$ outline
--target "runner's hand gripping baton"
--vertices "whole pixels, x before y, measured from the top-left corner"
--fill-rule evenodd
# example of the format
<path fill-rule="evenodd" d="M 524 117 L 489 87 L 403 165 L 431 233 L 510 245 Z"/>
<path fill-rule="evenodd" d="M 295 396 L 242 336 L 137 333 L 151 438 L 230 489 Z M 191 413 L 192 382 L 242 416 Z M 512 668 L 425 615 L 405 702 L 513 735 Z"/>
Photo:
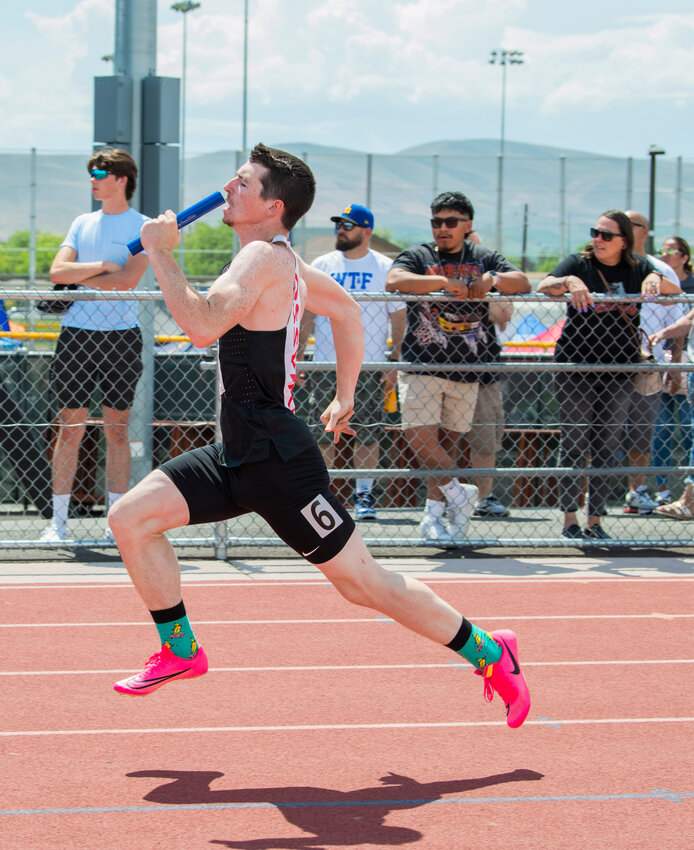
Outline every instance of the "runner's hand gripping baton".
<path fill-rule="evenodd" d="M 201 200 L 177 214 L 177 225 L 179 230 L 189 224 L 221 205 L 226 201 L 221 192 L 217 191 Z M 127 243 L 127 247 L 132 256 L 142 252 L 143 248 L 141 239 L 137 238 Z"/>

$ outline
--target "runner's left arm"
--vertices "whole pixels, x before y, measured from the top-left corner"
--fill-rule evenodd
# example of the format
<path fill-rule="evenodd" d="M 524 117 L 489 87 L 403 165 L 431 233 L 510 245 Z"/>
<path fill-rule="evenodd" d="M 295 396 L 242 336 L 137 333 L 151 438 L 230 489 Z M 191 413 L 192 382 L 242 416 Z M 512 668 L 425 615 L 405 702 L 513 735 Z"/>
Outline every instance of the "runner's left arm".
<path fill-rule="evenodd" d="M 300 260 L 301 273 L 307 287 L 306 309 L 315 314 L 329 317 L 336 355 L 336 370 L 337 384 L 335 398 L 321 416 L 326 432 L 334 432 L 334 443 L 338 442 L 341 433 L 354 435 L 354 430 L 348 425 L 353 412 L 354 394 L 364 355 L 364 331 L 361 316 L 362 311 L 360 305 L 337 283 L 328 275 Z"/>

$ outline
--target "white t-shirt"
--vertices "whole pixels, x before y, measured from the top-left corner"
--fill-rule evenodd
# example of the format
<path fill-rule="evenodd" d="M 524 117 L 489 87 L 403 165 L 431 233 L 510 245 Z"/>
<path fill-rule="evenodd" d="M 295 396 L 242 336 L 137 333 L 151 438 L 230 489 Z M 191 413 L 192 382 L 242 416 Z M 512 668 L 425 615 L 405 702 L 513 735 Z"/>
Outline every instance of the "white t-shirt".
<path fill-rule="evenodd" d="M 361 259 L 347 259 L 343 252 L 336 250 L 315 259 L 312 265 L 330 276 L 351 293 L 366 292 L 384 292 L 386 275 L 392 264 L 392 260 L 381 253 L 371 250 Z M 380 362 L 385 359 L 390 314 L 406 307 L 404 302 L 388 301 L 360 302 L 365 334 L 365 349 L 364 360 Z M 314 361 L 335 361 L 335 352 L 329 318 L 316 315 L 314 338 Z"/>
<path fill-rule="evenodd" d="M 73 222 L 62 245 L 73 249 L 77 254 L 76 262 L 110 261 L 123 265 L 131 255 L 127 248 L 127 243 L 140 235 L 141 226 L 149 218 L 131 208 L 122 214 L 106 215 L 100 210 L 78 216 Z M 137 302 L 133 300 L 98 301 L 74 301 L 62 318 L 62 326 L 103 331 L 128 329 L 138 326 Z M 80 285 L 79 289 L 96 289 L 87 285 Z"/>
<path fill-rule="evenodd" d="M 642 302 L 640 312 L 640 327 L 648 337 L 665 327 L 673 323 L 687 313 L 686 305 L 682 303 L 667 305 Z M 680 287 L 680 281 L 672 267 L 653 255 L 647 255 L 647 259 L 651 262 L 655 269 Z M 665 342 L 659 342 L 653 350 L 653 355 L 659 363 L 668 362 L 665 353 Z"/>

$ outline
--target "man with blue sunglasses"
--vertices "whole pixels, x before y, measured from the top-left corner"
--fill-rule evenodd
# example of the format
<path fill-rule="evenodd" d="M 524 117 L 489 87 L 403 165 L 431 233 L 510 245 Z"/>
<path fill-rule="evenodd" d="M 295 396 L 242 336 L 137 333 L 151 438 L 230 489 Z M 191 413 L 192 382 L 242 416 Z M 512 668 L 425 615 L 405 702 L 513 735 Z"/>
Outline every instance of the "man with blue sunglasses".
<path fill-rule="evenodd" d="M 41 542 L 58 543 L 66 538 L 69 506 L 80 446 L 92 398 L 97 387 L 101 390 L 106 446 L 106 476 L 109 508 L 128 489 L 130 472 L 129 418 L 136 386 L 142 370 L 142 335 L 139 327 L 136 301 L 75 300 L 63 315 L 61 330 L 50 372 L 50 388 L 57 403 L 59 431 L 52 459 L 53 519 L 41 536 Z M 74 288 L 124 292 L 136 288 L 148 264 L 146 254 L 131 256 L 126 244 L 138 235 L 147 217 L 130 207 L 137 180 L 137 166 L 128 152 L 116 148 L 103 148 L 94 153 L 87 165 L 93 198 L 101 204 L 100 210 L 78 216 L 72 224 L 52 263 L 50 274 L 52 283 Z M 104 533 L 111 536 L 107 525 Z"/>

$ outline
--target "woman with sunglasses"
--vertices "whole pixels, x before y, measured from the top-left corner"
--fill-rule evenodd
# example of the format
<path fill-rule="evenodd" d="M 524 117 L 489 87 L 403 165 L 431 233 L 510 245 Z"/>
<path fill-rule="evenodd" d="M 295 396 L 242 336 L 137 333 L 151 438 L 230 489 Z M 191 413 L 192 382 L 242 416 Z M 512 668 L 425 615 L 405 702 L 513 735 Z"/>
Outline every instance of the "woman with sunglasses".
<path fill-rule="evenodd" d="M 595 301 L 595 294 L 616 296 L 678 294 L 678 287 L 654 271 L 648 259 L 633 254 L 634 239 L 631 221 L 623 211 L 609 210 L 601 215 L 590 232 L 592 240 L 582 252 L 567 257 L 538 285 L 538 292 L 557 297 L 568 294 L 571 298 L 564 327 L 555 347 L 554 361 L 562 363 L 625 364 L 638 362 L 640 355 L 639 304 Z M 559 372 L 554 380 L 559 411 L 561 440 L 559 462 L 560 467 L 579 469 L 586 466 L 586 455 L 590 452 L 592 469 L 614 467 L 632 391 L 634 372 L 603 372 L 597 370 L 588 372 Z M 610 539 L 599 522 L 606 513 L 609 480 L 607 476 L 597 475 L 589 479 L 586 528 L 582 531 L 578 523 L 577 514 L 583 483 L 582 476 L 565 476 L 559 479 L 560 508 L 564 514 L 563 536 L 570 539 Z"/>
<path fill-rule="evenodd" d="M 669 373 L 662 397 L 662 405 L 656 425 L 653 453 L 655 466 L 670 466 L 672 458 L 672 447 L 675 422 L 679 422 L 684 447 L 689 456 L 689 465 L 694 465 L 694 446 L 691 441 L 694 434 L 694 407 L 691 402 L 694 395 L 694 375 L 688 372 L 688 388 L 685 384 L 682 372 Z M 694 271 L 692 266 L 690 246 L 684 238 L 674 236 L 665 240 L 659 255 L 675 271 L 684 294 L 694 294 Z M 658 494 L 656 498 L 661 504 L 655 511 L 656 515 L 679 519 L 694 519 L 694 477 L 690 474 L 685 480 L 685 489 L 679 500 L 670 501 L 667 476 L 658 476 Z M 650 338 L 654 345 L 667 338 L 672 341 L 673 360 L 678 360 L 689 332 L 688 360 L 694 363 L 694 340 L 690 332 L 694 317 L 694 309 L 669 326 Z"/>

